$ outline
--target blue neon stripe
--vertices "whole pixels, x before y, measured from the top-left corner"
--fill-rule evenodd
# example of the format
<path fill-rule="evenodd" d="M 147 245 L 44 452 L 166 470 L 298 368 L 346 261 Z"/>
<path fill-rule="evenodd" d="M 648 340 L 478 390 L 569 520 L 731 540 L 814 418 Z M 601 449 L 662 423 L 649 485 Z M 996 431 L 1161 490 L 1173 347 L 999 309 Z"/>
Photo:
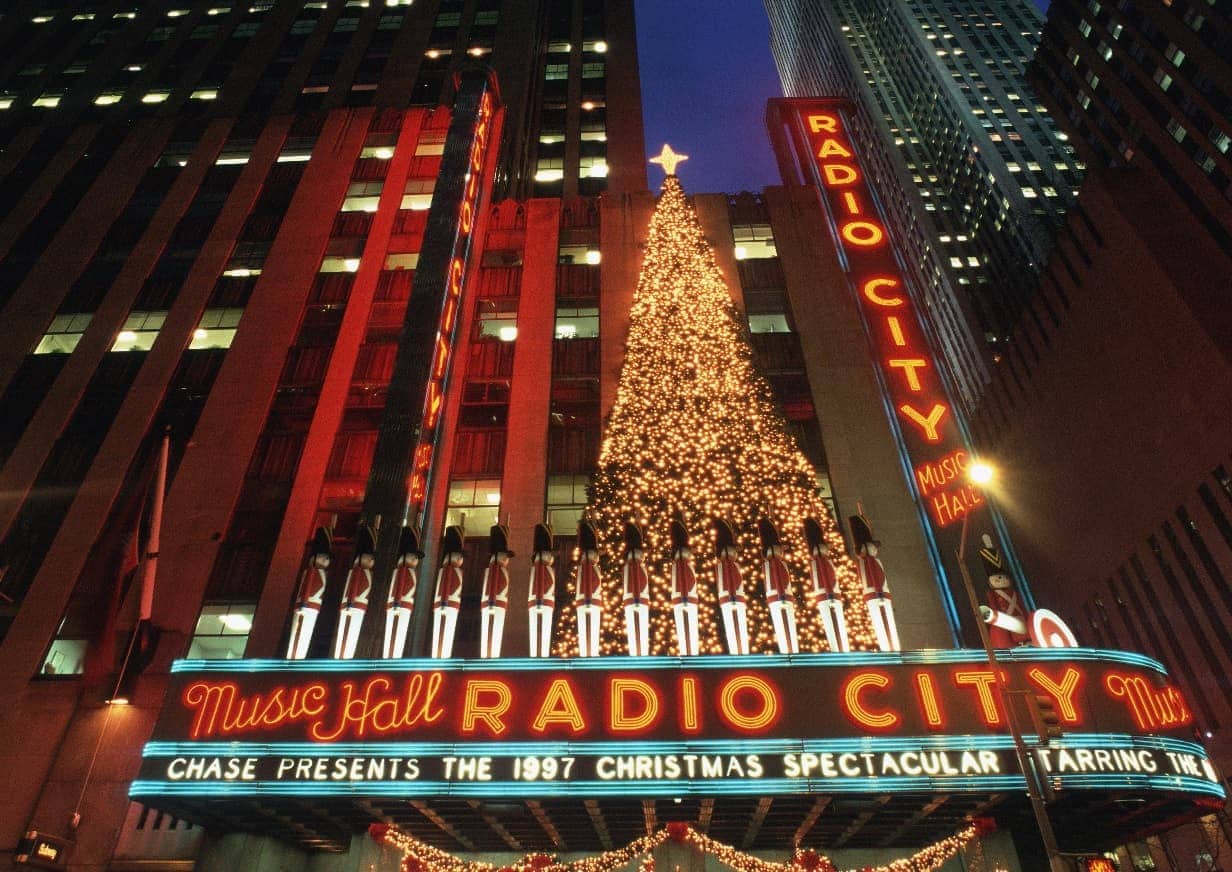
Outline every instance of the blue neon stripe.
<path fill-rule="evenodd" d="M 429 658 L 338 660 L 327 659 L 315 660 L 251 659 L 243 660 L 177 660 L 172 664 L 171 672 L 263 673 L 268 672 L 303 673 L 342 673 L 435 671 L 448 672 L 506 672 L 550 670 L 554 672 L 631 669 L 638 671 L 719 669 L 803 666 L 856 666 L 919 665 L 953 663 L 987 663 L 983 650 L 963 649 L 924 649 L 904 652 L 871 652 L 782 655 L 776 654 L 742 656 L 724 655 L 706 655 L 688 658 L 674 656 L 575 658 L 507 658 L 496 661 L 469 659 L 434 660 Z M 1138 653 L 1094 648 L 1022 648 L 998 652 L 998 659 L 1005 662 L 1065 661 L 1115 663 L 1136 666 L 1167 674 L 1160 661 Z"/>

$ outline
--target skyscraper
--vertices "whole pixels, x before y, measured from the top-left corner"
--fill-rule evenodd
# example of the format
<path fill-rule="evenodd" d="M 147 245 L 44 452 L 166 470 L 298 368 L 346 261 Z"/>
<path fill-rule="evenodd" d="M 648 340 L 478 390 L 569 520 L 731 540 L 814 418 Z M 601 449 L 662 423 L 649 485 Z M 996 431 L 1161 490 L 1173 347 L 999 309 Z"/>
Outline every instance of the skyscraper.
<path fill-rule="evenodd" d="M 927 301 L 934 340 L 945 351 L 956 387 L 969 407 L 981 395 L 990 364 L 1033 293 L 1037 275 L 1061 215 L 1072 200 L 1082 169 L 1025 82 L 1025 69 L 1039 34 L 1040 13 L 1026 0 L 959 3 L 768 0 L 774 54 L 787 96 L 843 96 L 857 103 L 858 137 L 900 233 L 911 270 Z"/>

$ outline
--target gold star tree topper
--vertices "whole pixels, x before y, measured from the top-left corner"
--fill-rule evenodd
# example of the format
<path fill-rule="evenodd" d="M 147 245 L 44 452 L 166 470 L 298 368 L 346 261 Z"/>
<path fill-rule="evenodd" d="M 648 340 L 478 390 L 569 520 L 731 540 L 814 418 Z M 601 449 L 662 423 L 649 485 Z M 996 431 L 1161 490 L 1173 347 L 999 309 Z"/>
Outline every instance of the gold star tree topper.
<path fill-rule="evenodd" d="M 668 176 L 675 175 L 677 165 L 681 162 L 688 159 L 688 155 L 678 154 L 672 151 L 670 145 L 664 144 L 663 148 L 659 155 L 649 160 L 650 163 L 658 164 L 662 166 Z"/>

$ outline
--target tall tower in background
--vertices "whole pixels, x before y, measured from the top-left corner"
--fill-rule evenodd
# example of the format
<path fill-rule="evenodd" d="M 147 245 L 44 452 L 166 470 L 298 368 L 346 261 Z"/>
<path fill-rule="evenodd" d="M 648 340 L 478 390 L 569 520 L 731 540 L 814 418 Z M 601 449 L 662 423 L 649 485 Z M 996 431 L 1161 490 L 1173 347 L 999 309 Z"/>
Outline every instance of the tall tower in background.
<path fill-rule="evenodd" d="M 969 407 L 976 403 L 988 378 L 986 370 L 1017 321 L 1034 288 L 1053 235 L 1080 179 L 1082 169 L 1025 82 L 1025 70 L 1038 38 L 1041 16 L 1027 0 L 991 0 L 969 3 L 793 0 L 766 0 L 772 31 L 772 46 L 786 96 L 843 96 L 857 103 L 857 135 L 881 189 L 930 312 L 932 335 L 948 359 L 955 386 Z"/>

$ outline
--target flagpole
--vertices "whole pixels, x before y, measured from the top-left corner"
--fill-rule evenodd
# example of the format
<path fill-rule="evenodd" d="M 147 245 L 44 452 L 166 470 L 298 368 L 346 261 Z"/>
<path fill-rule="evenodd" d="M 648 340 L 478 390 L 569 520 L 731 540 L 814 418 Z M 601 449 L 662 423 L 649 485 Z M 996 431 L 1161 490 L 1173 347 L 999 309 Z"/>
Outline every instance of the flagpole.
<path fill-rule="evenodd" d="M 138 619 L 133 628 L 121 667 L 111 694 L 106 698 L 106 713 L 84 777 L 80 791 L 70 819 L 70 826 L 75 830 L 82 820 L 80 811 L 104 740 L 114 712 L 119 706 L 127 704 L 128 700 L 120 695 L 129 664 L 143 625 L 151 617 L 154 585 L 160 539 L 160 530 L 163 510 L 169 455 L 170 427 L 164 429 L 159 451 L 159 460 L 151 509 L 150 532 L 146 551 L 142 556 L 140 597 Z"/>

